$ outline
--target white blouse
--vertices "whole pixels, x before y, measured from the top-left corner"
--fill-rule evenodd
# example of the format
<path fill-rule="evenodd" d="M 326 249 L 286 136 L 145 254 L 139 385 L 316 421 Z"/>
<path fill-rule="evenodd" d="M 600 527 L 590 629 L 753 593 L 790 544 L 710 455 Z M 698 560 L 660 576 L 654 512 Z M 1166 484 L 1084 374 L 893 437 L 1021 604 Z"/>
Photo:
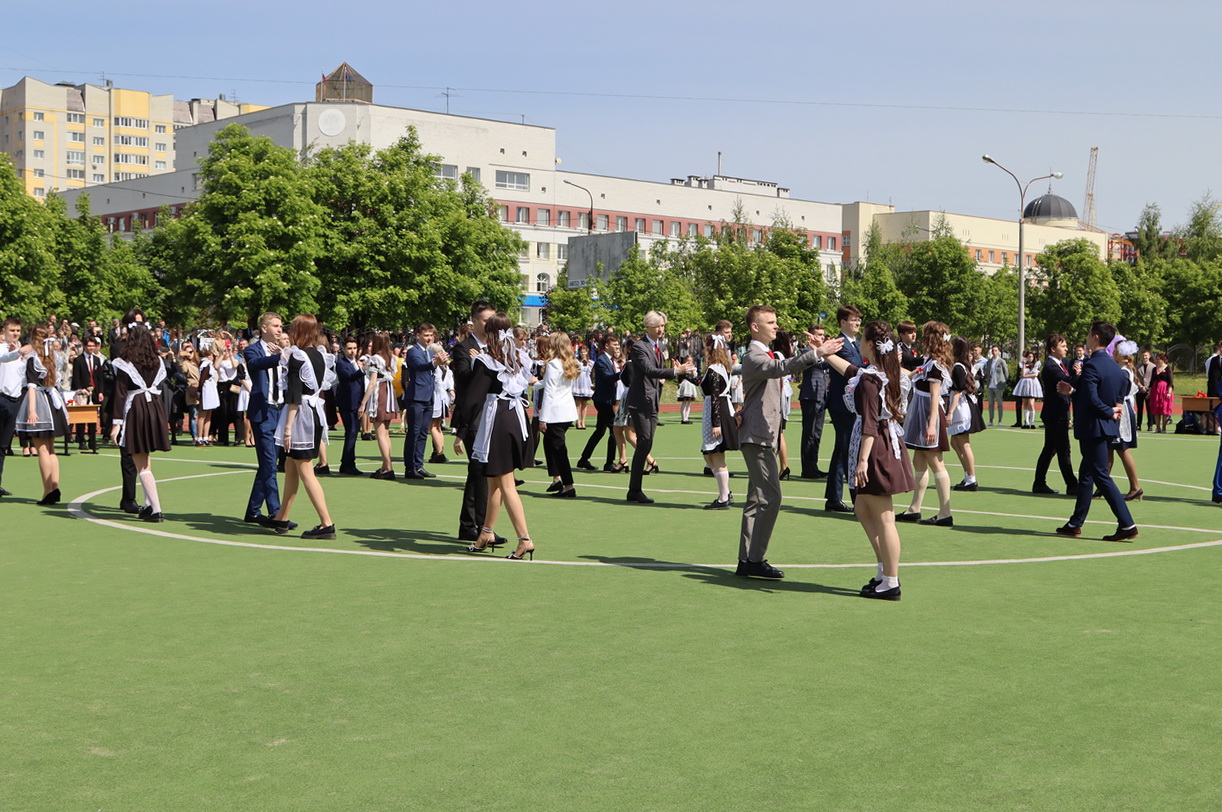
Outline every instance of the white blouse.
<path fill-rule="evenodd" d="M 563 373 L 563 363 L 558 359 L 553 359 L 547 363 L 543 380 L 543 398 L 538 418 L 541 423 L 557 423 L 574 422 L 577 418 L 577 410 L 573 395 L 573 379 L 566 378 Z"/>

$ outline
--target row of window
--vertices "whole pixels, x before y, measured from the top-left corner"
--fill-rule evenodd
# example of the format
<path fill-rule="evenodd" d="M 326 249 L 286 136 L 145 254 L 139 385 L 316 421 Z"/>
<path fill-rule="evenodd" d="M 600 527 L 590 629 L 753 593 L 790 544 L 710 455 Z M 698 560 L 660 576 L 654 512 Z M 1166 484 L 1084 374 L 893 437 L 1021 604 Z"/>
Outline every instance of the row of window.
<path fill-rule="evenodd" d="M 534 244 L 534 258 L 541 260 L 551 260 L 554 247 L 555 258 L 560 261 L 568 261 L 568 247 L 566 243 L 555 244 L 540 242 Z M 524 243 L 519 252 L 519 261 L 526 262 L 531 261 L 531 243 Z"/>
<path fill-rule="evenodd" d="M 460 176 L 457 165 L 440 164 L 436 173 L 436 176 L 443 179 L 458 180 Z M 466 173 L 471 175 L 476 182 L 480 182 L 480 167 L 466 167 Z"/>
<path fill-rule="evenodd" d="M 1009 265 L 1011 255 L 1009 252 L 996 252 L 990 249 L 988 252 L 988 263 L 993 264 L 997 264 L 996 255 L 1000 253 L 1000 264 L 1004 266 Z M 984 253 L 983 249 L 975 249 L 975 261 L 982 262 Z M 1027 267 L 1033 267 L 1033 256 L 1029 254 L 1025 256 L 1025 262 Z M 1013 256 L 1017 259 L 1017 252 Z"/>

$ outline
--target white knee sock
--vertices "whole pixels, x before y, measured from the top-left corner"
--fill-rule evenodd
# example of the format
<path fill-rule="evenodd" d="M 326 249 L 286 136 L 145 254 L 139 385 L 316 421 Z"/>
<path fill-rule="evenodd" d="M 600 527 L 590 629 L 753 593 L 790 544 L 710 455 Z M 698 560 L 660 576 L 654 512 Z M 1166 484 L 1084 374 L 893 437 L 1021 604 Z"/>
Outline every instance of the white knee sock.
<path fill-rule="evenodd" d="M 150 470 L 139 473 L 139 479 L 144 492 L 145 500 L 145 504 L 151 506 L 154 513 L 160 513 L 161 509 L 157 489 L 156 481 L 154 476 Z"/>
<path fill-rule="evenodd" d="M 728 499 L 730 495 L 729 476 L 729 470 L 722 471 L 714 471 L 714 476 L 718 489 L 718 497 L 719 501 L 724 501 Z"/>
<path fill-rule="evenodd" d="M 938 518 L 944 518 L 950 515 L 951 486 L 949 473 L 944 470 L 934 475 L 934 482 L 939 502 L 939 507 Z"/>

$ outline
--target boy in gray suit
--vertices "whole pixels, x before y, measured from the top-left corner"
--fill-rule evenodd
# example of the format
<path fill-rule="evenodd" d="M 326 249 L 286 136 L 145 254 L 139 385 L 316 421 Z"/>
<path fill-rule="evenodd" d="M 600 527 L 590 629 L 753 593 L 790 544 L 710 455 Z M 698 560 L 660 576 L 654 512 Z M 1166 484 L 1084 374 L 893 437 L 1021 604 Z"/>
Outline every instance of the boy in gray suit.
<path fill-rule="evenodd" d="M 777 579 L 784 577 L 784 572 L 770 565 L 764 558 L 780 508 L 782 497 L 777 452 L 781 421 L 782 377 L 799 373 L 819 360 L 818 352 L 807 352 L 790 359 L 777 360 L 769 348 L 777 333 L 776 309 L 772 307 L 756 305 L 747 310 L 746 321 L 751 334 L 751 341 L 741 361 L 741 372 L 744 388 L 744 401 L 740 417 L 739 438 L 749 477 L 748 495 L 744 507 L 736 575 Z M 825 344 L 810 333 L 805 333 L 808 347 L 813 350 Z M 841 338 L 825 343 L 834 352 L 840 350 Z"/>

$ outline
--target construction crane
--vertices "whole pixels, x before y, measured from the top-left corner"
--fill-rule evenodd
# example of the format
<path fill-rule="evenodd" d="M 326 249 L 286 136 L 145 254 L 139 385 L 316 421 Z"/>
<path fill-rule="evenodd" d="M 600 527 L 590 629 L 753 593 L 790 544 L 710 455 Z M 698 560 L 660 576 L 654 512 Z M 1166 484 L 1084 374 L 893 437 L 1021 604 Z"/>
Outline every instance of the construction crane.
<path fill-rule="evenodd" d="M 1097 230 L 1096 219 L 1096 205 L 1094 192 L 1098 151 L 1098 147 L 1091 147 L 1086 184 L 1084 211 L 1082 224 L 1085 229 L 1093 231 Z"/>

